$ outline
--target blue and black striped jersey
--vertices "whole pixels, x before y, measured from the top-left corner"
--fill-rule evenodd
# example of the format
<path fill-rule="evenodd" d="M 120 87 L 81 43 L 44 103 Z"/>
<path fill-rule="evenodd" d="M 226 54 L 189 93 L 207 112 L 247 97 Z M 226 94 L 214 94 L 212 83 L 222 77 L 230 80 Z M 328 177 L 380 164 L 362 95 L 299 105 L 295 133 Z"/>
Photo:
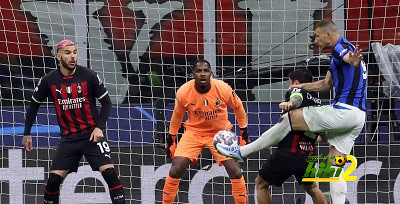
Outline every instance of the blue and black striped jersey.
<path fill-rule="evenodd" d="M 366 65 L 362 60 L 359 67 L 354 67 L 347 63 L 343 61 L 343 57 L 350 51 L 354 52 L 355 47 L 350 43 L 347 39 L 340 37 L 336 44 L 332 50 L 331 57 L 330 66 L 329 70 L 332 74 L 335 91 L 335 95 L 333 100 L 333 104 L 339 102 L 343 103 L 357 107 L 362 110 L 366 111 L 366 92 L 367 78 Z"/>

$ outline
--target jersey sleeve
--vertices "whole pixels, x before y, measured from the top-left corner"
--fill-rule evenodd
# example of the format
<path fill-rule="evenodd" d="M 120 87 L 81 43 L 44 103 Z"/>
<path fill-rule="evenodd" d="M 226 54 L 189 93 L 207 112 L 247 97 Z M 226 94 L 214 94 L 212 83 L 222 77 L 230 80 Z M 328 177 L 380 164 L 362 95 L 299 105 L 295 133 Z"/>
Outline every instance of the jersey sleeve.
<path fill-rule="evenodd" d="M 298 96 L 303 100 L 303 94 L 306 92 L 302 89 L 298 88 L 293 88 L 289 90 L 289 95 L 288 100 L 289 102 L 292 97 L 297 95 Z"/>
<path fill-rule="evenodd" d="M 184 106 L 182 94 L 180 90 L 179 89 L 176 95 L 175 103 L 172 117 L 170 123 L 169 133 L 173 135 L 175 135 L 177 134 L 182 122 L 184 116 L 186 112 L 186 107 Z"/>
<path fill-rule="evenodd" d="M 42 77 L 39 81 L 36 87 L 35 88 L 34 92 L 32 96 L 32 101 L 37 102 L 35 103 L 40 103 L 46 99 L 49 95 L 50 89 L 48 85 L 48 81 L 46 77 Z"/>
<path fill-rule="evenodd" d="M 348 42 L 346 41 L 342 41 L 342 39 L 338 39 L 343 42 L 339 43 L 334 47 L 333 52 L 332 54 L 339 60 L 342 62 L 343 62 L 344 55 L 345 57 L 349 52 L 350 51 L 354 51 L 354 46 Z"/>
<path fill-rule="evenodd" d="M 109 94 L 108 93 L 108 92 L 104 85 L 103 81 L 101 79 L 98 74 L 93 71 L 91 80 L 90 81 L 92 85 L 93 89 L 94 96 L 100 100 Z"/>
<path fill-rule="evenodd" d="M 225 93 L 226 101 L 227 105 L 233 109 L 235 109 L 240 106 L 243 106 L 241 99 L 239 98 L 235 92 L 228 84 L 224 84 L 225 88 Z"/>
<path fill-rule="evenodd" d="M 341 44 L 335 47 L 335 52 L 339 53 L 338 54 L 339 59 L 342 61 L 344 56 L 349 52 L 349 46 L 346 44 Z"/>
<path fill-rule="evenodd" d="M 226 104 L 234 110 L 235 116 L 239 125 L 240 129 L 241 128 L 247 127 L 247 119 L 246 112 L 243 106 L 243 104 L 241 100 L 237 95 L 233 89 L 227 84 L 225 84 L 226 86 Z"/>

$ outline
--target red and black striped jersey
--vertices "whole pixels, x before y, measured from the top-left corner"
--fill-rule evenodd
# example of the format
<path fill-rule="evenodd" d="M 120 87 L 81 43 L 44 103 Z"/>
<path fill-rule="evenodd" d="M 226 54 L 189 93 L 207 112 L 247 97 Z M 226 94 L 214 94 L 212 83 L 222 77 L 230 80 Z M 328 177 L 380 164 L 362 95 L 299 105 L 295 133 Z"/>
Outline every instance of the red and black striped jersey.
<path fill-rule="evenodd" d="M 316 144 L 315 146 L 316 139 L 316 135 L 310 132 L 306 133 L 301 131 L 291 131 L 283 140 L 279 142 L 277 152 L 282 155 L 301 161 L 305 161 L 309 155 L 314 155 L 316 150 Z M 303 89 L 298 88 L 294 88 L 286 92 L 285 101 L 290 101 L 291 96 L 300 94 L 303 100 L 299 108 L 309 106 L 315 106 L 322 105 L 320 100 L 315 93 L 309 92 Z M 308 136 L 305 134 L 311 134 Z"/>
<path fill-rule="evenodd" d="M 37 103 L 40 103 L 48 97 L 53 100 L 57 115 L 58 122 L 60 129 L 60 133 L 63 139 L 74 139 L 84 135 L 89 135 L 95 127 L 99 127 L 100 129 L 104 129 L 105 124 L 99 124 L 100 115 L 97 109 L 96 102 L 96 98 L 100 101 L 101 99 L 107 97 L 109 101 L 108 92 L 100 78 L 94 71 L 86 67 L 77 65 L 75 73 L 70 76 L 64 76 L 59 69 L 52 71 L 40 79 L 40 80 L 32 96 L 32 100 Z"/>

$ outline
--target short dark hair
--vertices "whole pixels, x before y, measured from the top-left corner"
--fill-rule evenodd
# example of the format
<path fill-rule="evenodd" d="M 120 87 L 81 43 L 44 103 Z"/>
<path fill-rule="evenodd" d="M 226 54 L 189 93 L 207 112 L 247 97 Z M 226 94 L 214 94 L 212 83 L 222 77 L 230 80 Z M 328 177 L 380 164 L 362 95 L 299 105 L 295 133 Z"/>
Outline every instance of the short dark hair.
<path fill-rule="evenodd" d="M 321 20 L 315 24 L 314 29 L 315 31 L 318 27 L 319 28 L 325 32 L 329 32 L 327 31 L 334 32 L 338 32 L 338 29 L 335 23 L 330 19 L 323 19 Z"/>
<path fill-rule="evenodd" d="M 192 65 L 192 71 L 193 71 L 197 68 L 197 64 L 200 63 L 206 63 L 211 69 L 211 65 L 207 60 L 203 59 L 199 59 L 195 61 Z"/>
<path fill-rule="evenodd" d="M 296 69 L 289 74 L 289 79 L 291 79 L 293 81 L 297 80 L 301 83 L 308 83 L 313 81 L 312 74 L 311 70 L 307 69 Z"/>

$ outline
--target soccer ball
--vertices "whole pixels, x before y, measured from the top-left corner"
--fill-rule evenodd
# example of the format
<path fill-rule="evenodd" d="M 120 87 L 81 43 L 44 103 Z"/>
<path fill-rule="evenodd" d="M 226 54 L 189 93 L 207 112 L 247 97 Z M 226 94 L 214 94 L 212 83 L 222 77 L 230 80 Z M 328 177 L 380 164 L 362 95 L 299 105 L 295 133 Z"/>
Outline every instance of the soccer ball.
<path fill-rule="evenodd" d="M 342 156 L 337 156 L 335 159 L 335 164 L 340 167 L 342 167 L 345 163 L 346 161 L 344 157 Z"/>
<path fill-rule="evenodd" d="M 238 139 L 237 135 L 233 132 L 228 130 L 221 130 L 215 134 L 214 137 L 214 147 L 216 147 L 216 144 L 220 143 L 228 146 L 238 146 Z"/>

